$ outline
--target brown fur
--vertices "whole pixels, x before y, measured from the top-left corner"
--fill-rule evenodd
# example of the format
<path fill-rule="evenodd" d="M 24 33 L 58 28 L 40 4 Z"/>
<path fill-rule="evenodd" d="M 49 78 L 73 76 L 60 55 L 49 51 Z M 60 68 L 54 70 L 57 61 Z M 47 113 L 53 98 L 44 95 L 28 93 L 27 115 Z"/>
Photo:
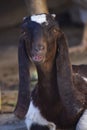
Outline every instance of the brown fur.
<path fill-rule="evenodd" d="M 22 38 L 22 42 L 20 42 L 19 49 L 19 78 L 20 76 L 19 96 L 17 106 L 15 110 L 15 114 L 20 117 L 24 117 L 27 111 L 29 103 L 29 96 L 28 98 L 29 90 L 29 75 L 28 70 L 30 59 L 34 60 L 32 58 L 33 55 L 39 55 L 43 56 L 44 61 L 43 59 L 41 62 L 37 62 L 33 61 L 35 64 L 37 69 L 38 75 L 38 82 L 35 88 L 31 94 L 32 99 L 34 103 L 34 105 L 38 106 L 42 115 L 48 120 L 54 122 L 57 126 L 59 128 L 65 128 L 75 126 L 78 120 L 85 109 L 86 109 L 87 105 L 86 100 L 87 102 L 87 83 L 83 80 L 81 76 L 75 74 L 75 67 L 73 73 L 72 67 L 69 56 L 67 42 L 64 33 L 60 30 L 55 21 L 49 14 L 48 17 L 49 24 L 48 26 L 44 24 L 40 25 L 39 24 L 34 22 L 29 22 L 27 19 L 23 24 L 23 29 L 25 33 L 24 34 Z M 25 94 L 25 97 L 22 97 L 23 93 Z M 40 48 L 40 46 L 43 46 L 43 49 Z M 81 74 L 85 74 L 82 72 L 81 70 Z"/>
<path fill-rule="evenodd" d="M 82 76 L 87 77 L 87 65 L 82 65 L 84 64 L 80 65 L 72 65 L 73 71 L 75 73 L 77 73 L 81 75 Z"/>

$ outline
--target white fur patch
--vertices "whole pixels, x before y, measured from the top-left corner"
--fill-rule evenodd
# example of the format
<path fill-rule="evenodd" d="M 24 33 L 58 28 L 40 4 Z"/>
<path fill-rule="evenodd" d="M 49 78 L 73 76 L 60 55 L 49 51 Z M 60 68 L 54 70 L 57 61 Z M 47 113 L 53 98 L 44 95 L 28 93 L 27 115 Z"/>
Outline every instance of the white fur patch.
<path fill-rule="evenodd" d="M 31 17 L 31 21 L 32 21 L 36 22 L 40 24 L 44 23 L 45 22 L 48 26 L 48 20 L 47 22 L 46 14 L 40 14 L 38 15 L 32 15 Z M 54 14 L 50 14 L 55 18 L 56 15 Z"/>
<path fill-rule="evenodd" d="M 86 109 L 83 114 L 80 118 L 77 124 L 76 129 L 77 130 L 87 130 L 87 109 Z"/>
<path fill-rule="evenodd" d="M 87 78 L 86 77 L 81 77 L 86 81 L 87 83 Z"/>
<path fill-rule="evenodd" d="M 31 17 L 31 21 L 34 21 L 40 24 L 45 23 L 43 22 L 47 22 L 46 18 L 46 14 L 42 14 L 40 15 L 32 15 Z"/>
<path fill-rule="evenodd" d="M 51 130 L 56 130 L 56 125 L 53 123 L 48 121 L 43 117 L 42 116 L 39 109 L 38 108 L 37 106 L 36 108 L 31 100 L 30 105 L 28 111 L 26 115 L 25 123 L 26 123 L 28 130 L 30 130 L 31 125 L 34 123 L 36 123 L 36 124 L 44 126 L 45 125 L 49 127 L 50 129 Z"/>
<path fill-rule="evenodd" d="M 87 82 L 87 77 L 81 76 L 83 79 L 84 80 Z M 81 75 L 77 73 L 76 73 L 76 75 Z"/>

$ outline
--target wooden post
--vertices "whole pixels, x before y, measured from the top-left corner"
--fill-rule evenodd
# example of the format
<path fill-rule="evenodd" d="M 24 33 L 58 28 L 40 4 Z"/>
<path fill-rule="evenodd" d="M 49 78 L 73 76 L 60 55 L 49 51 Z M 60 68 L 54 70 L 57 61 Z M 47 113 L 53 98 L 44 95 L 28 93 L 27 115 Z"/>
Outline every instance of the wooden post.
<path fill-rule="evenodd" d="M 83 35 L 82 44 L 86 49 L 87 47 L 87 22 L 84 27 L 84 31 Z"/>
<path fill-rule="evenodd" d="M 1 111 L 1 88 L 0 90 L 0 113 Z"/>
<path fill-rule="evenodd" d="M 28 14 L 31 15 L 44 13 L 48 13 L 48 10 L 46 0 L 25 0 L 26 5 L 28 10 Z"/>

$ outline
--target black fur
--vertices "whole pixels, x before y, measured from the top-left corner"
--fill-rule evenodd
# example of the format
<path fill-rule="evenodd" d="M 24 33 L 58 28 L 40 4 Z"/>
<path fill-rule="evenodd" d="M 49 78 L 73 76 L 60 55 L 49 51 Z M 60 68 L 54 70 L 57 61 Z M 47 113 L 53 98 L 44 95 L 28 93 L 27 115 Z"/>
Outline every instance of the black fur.
<path fill-rule="evenodd" d="M 47 127 L 49 126 L 44 126 L 37 124 L 32 124 L 30 128 L 30 130 L 51 130 Z"/>

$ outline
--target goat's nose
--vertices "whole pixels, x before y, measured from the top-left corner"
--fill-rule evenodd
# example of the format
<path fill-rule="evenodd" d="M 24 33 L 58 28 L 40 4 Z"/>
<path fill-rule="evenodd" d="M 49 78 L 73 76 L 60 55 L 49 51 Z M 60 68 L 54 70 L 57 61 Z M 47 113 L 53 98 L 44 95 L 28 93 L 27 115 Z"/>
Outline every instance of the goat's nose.
<path fill-rule="evenodd" d="M 34 47 L 35 51 L 39 52 L 37 51 L 43 51 L 45 47 L 42 45 L 38 45 L 40 46 L 36 46 L 35 49 Z"/>

